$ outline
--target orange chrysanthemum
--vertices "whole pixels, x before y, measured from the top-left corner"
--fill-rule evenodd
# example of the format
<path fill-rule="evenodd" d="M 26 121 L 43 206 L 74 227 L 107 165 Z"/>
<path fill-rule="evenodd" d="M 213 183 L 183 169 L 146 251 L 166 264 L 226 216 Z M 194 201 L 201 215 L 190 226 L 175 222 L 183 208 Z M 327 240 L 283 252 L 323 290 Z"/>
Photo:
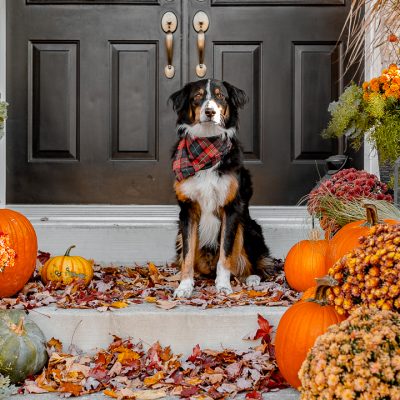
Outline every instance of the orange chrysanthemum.
<path fill-rule="evenodd" d="M 14 266 L 15 262 L 16 254 L 15 250 L 11 248 L 10 239 L 9 240 L 9 235 L 4 233 L 0 233 L 0 273 L 4 271 L 7 267 L 11 267 Z"/>

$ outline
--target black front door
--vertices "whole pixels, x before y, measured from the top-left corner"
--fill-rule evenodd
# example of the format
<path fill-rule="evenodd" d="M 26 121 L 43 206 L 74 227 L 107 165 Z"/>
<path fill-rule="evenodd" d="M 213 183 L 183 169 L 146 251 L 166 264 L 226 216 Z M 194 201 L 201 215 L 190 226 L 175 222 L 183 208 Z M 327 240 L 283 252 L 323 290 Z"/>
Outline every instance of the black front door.
<path fill-rule="evenodd" d="M 348 9 L 343 0 L 96 0 L 7 0 L 7 89 L 10 106 L 7 146 L 7 203 L 41 204 L 95 203 L 112 204 L 174 204 L 173 177 L 170 166 L 170 149 L 175 139 L 175 116 L 167 102 L 168 96 L 189 80 L 198 79 L 196 67 L 199 62 L 199 38 L 192 21 L 199 10 L 208 16 L 209 26 L 205 33 L 204 62 L 207 69 L 205 77 L 223 79 L 246 90 L 251 102 L 241 114 L 241 136 L 248 166 L 253 174 L 255 193 L 253 204 L 294 205 L 318 180 L 317 163 L 336 152 L 335 143 L 322 140 L 319 133 L 327 122 L 327 106 L 343 89 L 338 73 L 342 67 L 342 46 L 335 46 Z M 164 69 L 167 62 L 162 17 L 169 10 L 176 15 L 178 24 L 173 36 L 174 43 L 173 62 L 175 73 L 174 78 L 166 78 Z"/>

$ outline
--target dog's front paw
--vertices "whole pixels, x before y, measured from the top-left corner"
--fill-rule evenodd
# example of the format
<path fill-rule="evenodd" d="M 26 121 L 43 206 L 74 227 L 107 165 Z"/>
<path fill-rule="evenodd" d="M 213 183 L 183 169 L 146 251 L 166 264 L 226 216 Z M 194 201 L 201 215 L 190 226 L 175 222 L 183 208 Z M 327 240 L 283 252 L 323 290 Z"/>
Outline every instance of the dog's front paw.
<path fill-rule="evenodd" d="M 232 287 L 231 286 L 229 282 L 216 282 L 216 289 L 218 293 L 221 293 L 227 295 L 233 293 Z"/>
<path fill-rule="evenodd" d="M 261 280 L 261 278 L 257 275 L 251 275 L 246 278 L 246 285 L 251 287 L 258 286 L 260 284 Z"/>
<path fill-rule="evenodd" d="M 181 281 L 179 286 L 178 287 L 174 292 L 174 297 L 177 298 L 187 298 L 191 297 L 193 290 L 194 286 L 194 282 L 190 279 L 186 279 Z"/>

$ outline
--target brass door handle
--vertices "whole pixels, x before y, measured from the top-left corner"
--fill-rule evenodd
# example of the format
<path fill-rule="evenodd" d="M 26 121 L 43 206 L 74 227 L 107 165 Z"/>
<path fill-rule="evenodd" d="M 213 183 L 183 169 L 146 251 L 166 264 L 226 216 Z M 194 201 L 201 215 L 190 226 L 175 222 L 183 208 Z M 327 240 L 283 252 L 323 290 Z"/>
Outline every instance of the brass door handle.
<path fill-rule="evenodd" d="M 173 65 L 173 33 L 176 31 L 178 22 L 175 14 L 169 11 L 164 14 L 162 18 L 161 25 L 163 30 L 166 34 L 165 40 L 165 44 L 167 56 L 167 64 L 164 70 L 165 76 L 170 79 L 174 77 L 175 73 L 175 68 Z"/>
<path fill-rule="evenodd" d="M 207 71 L 207 68 L 204 62 L 205 50 L 205 33 L 208 29 L 209 25 L 209 19 L 206 13 L 202 11 L 198 11 L 195 15 L 193 19 L 193 24 L 194 30 L 198 33 L 197 40 L 197 46 L 199 63 L 196 67 L 196 72 L 197 76 L 201 78 L 205 76 Z"/>

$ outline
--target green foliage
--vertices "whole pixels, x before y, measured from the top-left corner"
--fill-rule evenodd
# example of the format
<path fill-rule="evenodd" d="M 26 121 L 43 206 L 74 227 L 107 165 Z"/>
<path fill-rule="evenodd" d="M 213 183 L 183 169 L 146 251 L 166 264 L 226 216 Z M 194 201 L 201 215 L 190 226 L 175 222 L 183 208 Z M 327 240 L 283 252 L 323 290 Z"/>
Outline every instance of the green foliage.
<path fill-rule="evenodd" d="M 10 379 L 0 374 L 0 400 L 3 400 L 10 399 L 12 395 L 16 394 L 17 392 L 17 388 L 13 385 L 10 383 Z"/>
<path fill-rule="evenodd" d="M 379 150 L 379 156 L 383 162 L 387 161 L 392 162 L 396 161 L 400 154 L 400 112 L 394 114 L 385 114 L 381 121 L 375 127 L 372 131 L 369 139 L 374 146 Z"/>
<path fill-rule="evenodd" d="M 359 136 L 367 123 L 367 121 L 360 118 L 363 113 L 361 108 L 362 100 L 362 89 L 355 84 L 350 84 L 342 94 L 337 102 L 332 102 L 329 106 L 328 110 L 332 116 L 327 128 L 322 133 L 324 138 L 340 137 L 344 135 L 354 137 Z"/>
<path fill-rule="evenodd" d="M 4 102 L 5 101 L 0 101 L 0 128 L 1 130 L 4 125 L 5 120 L 6 122 L 7 116 L 7 111 L 8 103 Z"/>
<path fill-rule="evenodd" d="M 350 84 L 336 102 L 331 103 L 328 109 L 331 115 L 328 126 L 322 133 L 323 137 L 328 138 L 345 136 L 351 143 L 352 147 L 358 150 L 361 146 L 363 142 L 365 134 L 369 132 L 368 139 L 377 150 L 382 161 L 386 161 L 393 162 L 400 157 L 400 101 L 392 96 L 386 98 L 379 93 L 375 92 L 369 94 L 364 97 L 362 88 L 354 84 Z"/>

